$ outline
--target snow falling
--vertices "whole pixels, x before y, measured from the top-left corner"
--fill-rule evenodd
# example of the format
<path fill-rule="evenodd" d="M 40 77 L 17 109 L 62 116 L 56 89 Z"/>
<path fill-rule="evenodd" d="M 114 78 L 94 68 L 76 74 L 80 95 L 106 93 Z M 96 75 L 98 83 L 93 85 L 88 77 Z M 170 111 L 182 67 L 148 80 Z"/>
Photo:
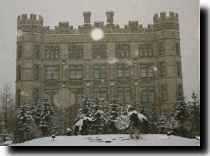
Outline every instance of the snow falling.
<path fill-rule="evenodd" d="M 102 30 L 98 28 L 96 28 L 92 30 L 91 34 L 91 38 L 96 41 L 101 40 L 104 36 L 104 34 Z"/>

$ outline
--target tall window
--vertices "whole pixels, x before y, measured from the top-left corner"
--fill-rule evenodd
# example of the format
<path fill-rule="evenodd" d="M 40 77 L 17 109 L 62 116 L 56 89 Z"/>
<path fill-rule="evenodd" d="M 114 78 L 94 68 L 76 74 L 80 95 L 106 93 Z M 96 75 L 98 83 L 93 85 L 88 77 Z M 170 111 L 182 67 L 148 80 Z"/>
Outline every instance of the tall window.
<path fill-rule="evenodd" d="M 160 76 L 163 77 L 165 76 L 165 64 L 164 63 L 160 63 Z"/>
<path fill-rule="evenodd" d="M 17 69 L 17 80 L 21 80 L 22 78 L 21 66 L 18 66 Z"/>
<path fill-rule="evenodd" d="M 51 67 L 46 67 L 46 80 L 58 80 L 59 74 L 59 68 L 57 67 L 49 66 Z"/>
<path fill-rule="evenodd" d="M 145 103 L 150 102 L 154 102 L 154 87 L 142 87 L 141 90 L 141 95 L 143 102 L 147 102 Z"/>
<path fill-rule="evenodd" d="M 82 72 L 83 70 L 82 65 L 73 65 L 75 66 L 71 65 L 70 68 L 70 79 L 82 79 L 83 75 L 82 77 Z"/>
<path fill-rule="evenodd" d="M 130 57 L 130 48 L 128 44 L 124 44 L 126 45 L 116 45 L 116 53 L 118 58 L 129 57 Z"/>
<path fill-rule="evenodd" d="M 83 93 L 83 89 L 79 88 L 75 88 L 77 89 L 73 89 L 73 93 L 71 99 L 71 104 L 81 104 L 82 103 Z"/>
<path fill-rule="evenodd" d="M 164 55 L 164 48 L 163 43 L 160 43 L 159 46 L 159 55 Z"/>
<path fill-rule="evenodd" d="M 46 94 L 49 104 L 52 105 L 58 105 L 58 89 L 48 89 L 46 90 Z"/>
<path fill-rule="evenodd" d="M 102 99 L 106 100 L 107 96 L 107 92 L 106 88 L 94 88 L 94 95 Z"/>
<path fill-rule="evenodd" d="M 94 65 L 94 78 L 97 79 L 105 79 L 106 77 L 106 66 L 105 65 L 101 65 L 100 67 L 100 65 L 96 65 L 95 67 Z"/>
<path fill-rule="evenodd" d="M 34 57 L 37 58 L 39 57 L 39 52 L 40 50 L 38 45 L 35 45 L 34 53 Z"/>
<path fill-rule="evenodd" d="M 162 88 L 162 100 L 163 102 L 167 102 L 167 89 L 166 85 L 163 85 Z"/>
<path fill-rule="evenodd" d="M 177 41 L 176 44 L 176 55 L 180 56 L 180 45 Z"/>
<path fill-rule="evenodd" d="M 38 89 L 34 89 L 34 104 L 37 105 L 38 105 L 38 96 L 39 90 Z"/>
<path fill-rule="evenodd" d="M 78 45 L 73 45 L 69 47 L 69 57 L 72 58 L 83 58 L 83 50 L 82 46 Z"/>
<path fill-rule="evenodd" d="M 118 88 L 118 97 L 119 103 L 127 103 L 131 102 L 131 95 L 130 88 Z"/>
<path fill-rule="evenodd" d="M 179 60 L 177 63 L 177 74 L 180 78 L 181 74 L 181 62 Z"/>
<path fill-rule="evenodd" d="M 49 59 L 58 59 L 59 57 L 59 47 L 57 46 L 48 46 L 50 47 L 46 47 L 46 57 L 44 58 Z"/>
<path fill-rule="evenodd" d="M 19 108 L 21 101 L 21 89 L 18 89 L 17 92 L 17 105 Z"/>
<path fill-rule="evenodd" d="M 106 58 L 106 45 L 94 45 L 93 48 L 93 58 Z"/>
<path fill-rule="evenodd" d="M 34 67 L 34 80 L 38 80 L 39 76 L 39 67 L 40 66 L 36 65 Z"/>
<path fill-rule="evenodd" d="M 141 77 L 144 78 L 153 78 L 154 77 L 153 70 L 153 65 L 146 64 L 142 64 L 140 65 L 141 73 Z"/>
<path fill-rule="evenodd" d="M 22 56 L 22 47 L 23 46 L 19 45 L 17 47 L 17 58 L 21 58 Z"/>
<path fill-rule="evenodd" d="M 141 57 L 152 57 L 153 56 L 153 52 L 152 45 L 150 44 L 146 45 L 141 45 L 139 46 L 140 54 Z"/>
<path fill-rule="evenodd" d="M 129 65 L 125 64 L 123 65 L 117 65 L 117 70 L 118 78 L 129 78 L 130 76 L 130 69 Z"/>

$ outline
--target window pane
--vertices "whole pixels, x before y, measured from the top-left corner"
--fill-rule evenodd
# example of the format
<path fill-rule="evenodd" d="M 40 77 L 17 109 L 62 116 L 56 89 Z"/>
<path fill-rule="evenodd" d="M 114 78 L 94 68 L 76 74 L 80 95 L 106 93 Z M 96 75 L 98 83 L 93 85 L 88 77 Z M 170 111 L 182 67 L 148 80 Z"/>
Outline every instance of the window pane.
<path fill-rule="evenodd" d="M 149 92 L 149 102 L 154 102 L 154 92 Z"/>
<path fill-rule="evenodd" d="M 119 103 L 123 103 L 123 92 L 119 92 L 118 95 Z"/>
<path fill-rule="evenodd" d="M 58 93 L 54 93 L 56 94 L 53 94 L 53 103 L 54 105 L 58 105 Z"/>
<path fill-rule="evenodd" d="M 75 71 L 70 71 L 70 79 L 75 79 L 76 78 Z"/>
<path fill-rule="evenodd" d="M 77 104 L 80 104 L 82 101 L 82 93 L 78 93 L 77 96 Z"/>
<path fill-rule="evenodd" d="M 76 79 L 81 79 L 82 77 L 82 71 L 77 71 Z"/>
<path fill-rule="evenodd" d="M 147 92 L 142 92 L 142 98 L 143 102 L 147 102 Z"/>
<path fill-rule="evenodd" d="M 123 77 L 122 72 L 122 70 L 118 70 L 118 77 L 121 77 L 119 78 Z"/>
<path fill-rule="evenodd" d="M 124 75 L 125 77 L 129 77 L 130 75 L 130 74 L 129 70 L 124 70 Z"/>
<path fill-rule="evenodd" d="M 128 103 L 130 102 L 130 92 L 125 92 L 125 102 Z"/>
<path fill-rule="evenodd" d="M 50 71 L 46 71 L 46 79 L 51 79 L 51 72 Z"/>

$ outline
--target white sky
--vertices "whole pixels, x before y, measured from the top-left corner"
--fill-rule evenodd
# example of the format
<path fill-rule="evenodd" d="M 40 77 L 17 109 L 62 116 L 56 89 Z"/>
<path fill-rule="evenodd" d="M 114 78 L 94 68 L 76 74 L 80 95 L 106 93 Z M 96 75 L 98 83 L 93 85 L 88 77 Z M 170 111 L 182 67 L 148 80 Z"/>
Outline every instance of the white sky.
<path fill-rule="evenodd" d="M 84 21 L 83 15 L 83 11 L 92 11 L 91 20 L 92 25 L 96 21 L 103 21 L 106 25 L 106 16 L 105 12 L 109 10 L 114 10 L 114 24 L 119 24 L 121 28 L 128 24 L 128 20 L 138 20 L 138 23 L 143 25 L 143 27 L 147 27 L 147 24 L 153 24 L 153 15 L 165 11 L 168 16 L 170 10 L 179 14 L 179 15 L 181 46 L 183 79 L 185 96 L 189 99 L 191 95 L 192 90 L 198 91 L 199 87 L 199 82 L 200 68 L 199 64 L 200 56 L 200 50 L 199 45 L 200 41 L 199 36 L 199 12 L 200 14 L 199 0 L 99 0 L 27 0 L 1 0 L 0 3 L 0 72 L 0 91 L 2 91 L 3 85 L 6 83 L 10 84 L 13 92 L 15 92 L 15 74 L 16 64 L 15 60 L 16 58 L 16 34 L 17 16 L 26 13 L 29 17 L 31 12 L 43 17 L 44 21 L 44 26 L 48 26 L 52 29 L 62 21 L 68 21 L 72 25 L 74 29 L 78 28 L 78 25 L 82 25 Z"/>

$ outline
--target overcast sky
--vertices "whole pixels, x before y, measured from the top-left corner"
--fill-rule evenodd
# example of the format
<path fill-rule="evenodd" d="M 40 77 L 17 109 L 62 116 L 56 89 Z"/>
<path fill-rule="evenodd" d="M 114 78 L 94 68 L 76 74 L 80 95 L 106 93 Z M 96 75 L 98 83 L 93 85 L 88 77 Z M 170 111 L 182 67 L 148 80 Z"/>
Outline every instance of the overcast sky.
<path fill-rule="evenodd" d="M 170 10 L 179 14 L 179 20 L 181 44 L 182 64 L 184 91 L 185 96 L 189 99 L 191 95 L 191 90 L 199 90 L 200 62 L 200 50 L 199 45 L 200 41 L 199 34 L 199 12 L 200 14 L 199 0 L 17 0 L 1 0 L 0 3 L 0 90 L 1 92 L 5 83 L 10 84 L 14 94 L 15 91 L 15 77 L 16 61 L 15 63 L 16 55 L 16 36 L 17 16 L 26 13 L 30 18 L 30 13 L 34 13 L 43 17 L 44 21 L 44 26 L 50 26 L 50 29 L 54 29 L 61 21 L 68 21 L 71 26 L 72 24 L 74 29 L 78 29 L 78 25 L 82 25 L 84 21 L 83 15 L 83 11 L 92 11 L 91 20 L 91 25 L 96 21 L 103 21 L 106 25 L 106 11 L 110 10 L 114 11 L 114 24 L 119 24 L 122 29 L 126 24 L 127 26 L 129 20 L 138 20 L 138 23 L 143 25 L 143 27 L 147 27 L 147 24 L 153 24 L 153 15 L 165 11 L 168 16 Z"/>

